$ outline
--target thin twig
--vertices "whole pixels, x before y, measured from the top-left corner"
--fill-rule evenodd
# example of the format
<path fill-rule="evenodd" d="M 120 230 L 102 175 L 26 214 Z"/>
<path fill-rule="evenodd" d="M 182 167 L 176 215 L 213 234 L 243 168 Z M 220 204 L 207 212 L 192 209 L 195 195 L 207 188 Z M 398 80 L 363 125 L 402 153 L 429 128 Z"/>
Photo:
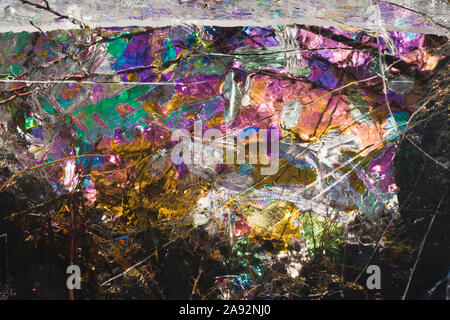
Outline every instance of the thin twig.
<path fill-rule="evenodd" d="M 110 157 L 114 155 L 108 154 L 85 154 L 83 155 L 79 155 L 71 156 L 45 163 L 40 165 L 25 169 L 16 173 L 9 179 L 0 187 L 0 192 L 6 190 L 12 181 L 13 181 L 19 176 L 26 172 L 42 168 L 47 166 L 50 165 L 68 160 L 80 158 L 85 157 Z"/>
<path fill-rule="evenodd" d="M 420 257 L 424 247 L 425 242 L 430 231 L 433 223 L 443 201 L 446 195 L 447 194 L 444 194 L 439 203 L 435 212 L 432 217 L 422 241 L 418 249 L 418 253 L 413 267 L 410 274 L 408 282 L 403 295 L 401 299 L 405 300 L 411 281 L 418 263 Z"/>

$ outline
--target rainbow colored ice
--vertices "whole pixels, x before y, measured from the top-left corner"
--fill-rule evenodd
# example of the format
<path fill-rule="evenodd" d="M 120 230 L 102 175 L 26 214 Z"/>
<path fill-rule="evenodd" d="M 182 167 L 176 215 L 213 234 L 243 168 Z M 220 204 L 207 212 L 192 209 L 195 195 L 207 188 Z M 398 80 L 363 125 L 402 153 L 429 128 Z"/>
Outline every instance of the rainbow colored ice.
<path fill-rule="evenodd" d="M 207 229 L 209 234 L 227 238 L 236 250 L 252 239 L 280 239 L 280 255 L 292 241 L 300 240 L 308 251 L 312 245 L 310 235 L 303 226 L 304 220 L 314 221 L 320 234 L 325 222 L 339 233 L 340 228 L 357 215 L 376 217 L 382 214 L 395 215 L 398 209 L 393 164 L 398 139 L 407 128 L 410 115 L 419 108 L 417 104 L 424 84 L 441 58 L 435 51 L 448 40 L 444 37 L 417 33 L 390 31 L 369 33 L 348 28 L 291 25 L 230 27 L 180 25 L 160 28 L 136 27 L 41 32 L 0 33 L 1 86 L 0 109 L 0 142 L 12 135 L 22 142 L 16 154 L 22 169 L 39 166 L 57 194 L 79 191 L 83 192 L 86 206 L 102 210 L 104 223 L 112 225 L 121 218 L 134 219 L 139 212 L 154 211 L 160 221 L 176 221 Z M 201 121 L 202 129 L 216 128 L 224 134 L 229 130 L 238 134 L 249 129 L 278 129 L 280 136 L 280 167 L 276 175 L 261 176 L 260 166 L 248 164 L 227 164 L 212 166 L 189 164 L 173 165 L 170 152 L 177 146 L 171 140 L 171 133 L 178 128 L 193 131 L 194 121 Z M 240 274 L 238 282 L 243 286 L 251 286 L 248 274 Z M 259 275 L 264 267 L 262 262 L 251 267 Z"/>

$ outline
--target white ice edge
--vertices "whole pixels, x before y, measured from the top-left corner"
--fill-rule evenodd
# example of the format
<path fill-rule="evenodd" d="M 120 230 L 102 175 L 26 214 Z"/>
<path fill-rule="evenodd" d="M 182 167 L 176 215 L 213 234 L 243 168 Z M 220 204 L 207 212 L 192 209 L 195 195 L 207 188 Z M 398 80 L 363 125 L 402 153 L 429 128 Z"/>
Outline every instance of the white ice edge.
<path fill-rule="evenodd" d="M 191 19 L 169 18 L 159 18 L 158 20 L 152 19 L 139 20 L 135 19 L 124 19 L 113 21 L 105 21 L 100 24 L 95 24 L 91 23 L 88 27 L 93 28 L 101 27 L 105 28 L 114 27 L 152 27 L 156 28 L 180 25 L 214 26 L 223 27 L 264 26 L 287 25 L 293 25 L 330 26 L 334 27 L 356 29 L 377 32 L 377 29 L 368 28 L 366 23 L 349 22 L 341 23 L 334 21 L 317 18 L 288 18 L 261 20 L 257 20 L 229 19 L 225 20 L 213 19 Z M 428 27 L 395 26 L 384 23 L 383 27 L 388 31 L 408 32 L 415 33 L 432 34 L 449 37 L 449 32 L 444 28 L 437 26 L 433 28 Z M 67 20 L 63 22 L 36 25 L 42 30 L 45 31 L 79 29 L 79 26 Z M 23 25 L 0 26 L 0 32 L 12 32 L 16 33 L 25 31 L 28 32 L 38 32 L 38 29 L 30 24 Z"/>

